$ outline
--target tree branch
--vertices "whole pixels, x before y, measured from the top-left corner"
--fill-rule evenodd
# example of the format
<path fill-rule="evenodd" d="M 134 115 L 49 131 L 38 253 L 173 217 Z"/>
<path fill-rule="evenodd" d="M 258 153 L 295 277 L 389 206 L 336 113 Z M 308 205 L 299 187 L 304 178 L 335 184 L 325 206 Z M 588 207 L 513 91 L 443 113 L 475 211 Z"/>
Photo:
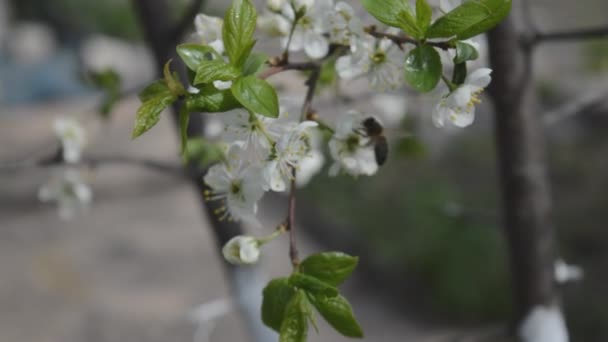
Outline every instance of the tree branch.
<path fill-rule="evenodd" d="M 498 165 L 501 190 L 503 198 L 504 229 L 508 244 L 516 310 L 513 324 L 517 325 L 536 305 L 553 305 L 557 298 L 557 292 L 553 278 L 553 267 L 555 255 L 555 231 L 551 216 L 551 198 L 545 160 L 544 133 L 536 113 L 537 107 L 532 76 L 525 73 L 531 73 L 531 60 L 520 44 L 519 37 L 515 30 L 512 18 L 508 17 L 505 21 L 489 32 L 488 39 L 491 66 L 493 70 L 492 81 L 489 90 L 493 100 L 496 114 L 495 125 Z"/>
<path fill-rule="evenodd" d="M 201 8 L 205 3 L 205 0 L 190 0 L 192 1 L 190 5 L 186 10 L 183 16 L 177 23 L 171 34 L 170 39 L 173 44 L 178 44 L 181 40 L 187 31 L 192 25 L 192 23 L 196 17 L 199 12 Z"/>
<path fill-rule="evenodd" d="M 571 101 L 569 101 L 564 105 L 553 110 L 547 112 L 542 116 L 542 120 L 545 125 L 551 126 L 582 113 L 588 109 L 602 103 L 608 103 L 608 89 L 605 88 L 599 91 L 579 97 Z"/>
<path fill-rule="evenodd" d="M 547 32 L 536 32 L 531 35 L 531 42 L 535 45 L 546 42 L 555 42 L 577 40 L 595 39 L 608 37 L 608 26 L 602 27 L 565 31 Z"/>

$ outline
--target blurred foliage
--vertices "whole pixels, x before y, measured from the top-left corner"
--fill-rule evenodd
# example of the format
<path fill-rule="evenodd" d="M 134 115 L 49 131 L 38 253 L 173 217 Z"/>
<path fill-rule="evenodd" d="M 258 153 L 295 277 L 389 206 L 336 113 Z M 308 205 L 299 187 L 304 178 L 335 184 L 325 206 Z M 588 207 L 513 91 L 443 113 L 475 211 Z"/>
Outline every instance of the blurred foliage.
<path fill-rule="evenodd" d="M 87 75 L 85 76 L 87 81 L 92 85 L 103 92 L 103 99 L 98 110 L 103 119 L 108 119 L 116 103 L 120 99 L 121 80 L 120 76 L 112 69 L 108 69 L 100 72 L 93 71 L 89 71 Z"/>
<path fill-rule="evenodd" d="M 596 40 L 585 43 L 583 52 L 584 56 L 585 68 L 591 73 L 605 72 L 608 71 L 608 40 Z"/>
<path fill-rule="evenodd" d="M 507 278 L 505 250 L 501 233 L 497 226 L 494 213 L 485 212 L 496 208 L 494 190 L 491 186 L 489 201 L 487 183 L 481 182 L 478 170 L 494 166 L 487 140 L 460 143 L 458 148 L 445 152 L 449 157 L 445 166 L 429 160 L 420 160 L 419 143 L 407 138 L 394 146 L 389 161 L 376 177 L 353 179 L 347 176 L 335 178 L 320 175 L 304 192 L 304 196 L 315 201 L 325 217 L 339 220 L 339 224 L 353 230 L 349 235 L 365 245 L 369 260 L 360 260 L 380 267 L 385 273 L 405 273 L 410 275 L 424 293 L 412 295 L 428 298 L 426 303 L 433 312 L 461 321 L 486 321 L 506 318 L 510 310 L 509 282 Z M 456 167 L 450 162 L 452 158 L 460 160 Z M 479 158 L 481 153 L 489 157 Z M 474 175 L 469 170 L 477 170 Z M 405 160 L 401 154 L 408 156 Z"/>

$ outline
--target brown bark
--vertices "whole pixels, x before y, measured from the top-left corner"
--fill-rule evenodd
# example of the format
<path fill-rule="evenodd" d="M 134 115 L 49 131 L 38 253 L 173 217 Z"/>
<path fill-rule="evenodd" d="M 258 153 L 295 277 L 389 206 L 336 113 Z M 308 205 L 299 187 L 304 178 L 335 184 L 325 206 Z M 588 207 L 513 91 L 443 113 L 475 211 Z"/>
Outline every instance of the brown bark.
<path fill-rule="evenodd" d="M 537 305 L 550 305 L 558 298 L 553 278 L 553 269 L 555 254 L 555 230 L 550 214 L 552 205 L 545 160 L 545 138 L 538 113 L 531 72 L 531 51 L 520 44 L 519 37 L 514 28 L 512 20 L 509 18 L 489 33 L 489 43 L 490 61 L 493 72 L 493 79 L 489 90 L 495 107 L 495 130 L 499 173 L 503 198 L 504 228 L 510 254 L 510 262 L 516 308 L 514 324 L 518 324 L 531 308 Z"/>

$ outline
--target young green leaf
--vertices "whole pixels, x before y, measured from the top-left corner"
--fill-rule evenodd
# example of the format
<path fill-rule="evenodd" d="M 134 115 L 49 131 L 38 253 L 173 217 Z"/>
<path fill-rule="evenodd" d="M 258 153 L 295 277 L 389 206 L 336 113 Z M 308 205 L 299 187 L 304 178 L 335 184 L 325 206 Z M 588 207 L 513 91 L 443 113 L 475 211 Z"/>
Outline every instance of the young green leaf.
<path fill-rule="evenodd" d="M 442 70 L 442 66 L 439 54 L 432 46 L 426 45 L 421 45 L 410 51 L 405 60 L 405 77 L 409 84 L 415 89 L 421 92 L 427 92 L 435 88 L 441 77 Z"/>
<path fill-rule="evenodd" d="M 416 18 L 417 26 L 421 32 L 423 36 L 424 36 L 431 23 L 432 17 L 432 9 L 427 0 L 416 0 Z"/>
<path fill-rule="evenodd" d="M 301 272 L 316 278 L 335 287 L 343 283 L 350 275 L 356 267 L 358 263 L 358 257 L 354 257 L 341 252 L 326 252 L 311 255 L 301 262 L 300 267 Z"/>
<path fill-rule="evenodd" d="M 399 23 L 400 25 L 399 27 L 408 34 L 415 38 L 420 39 L 424 38 L 424 31 L 419 25 L 417 19 L 409 8 L 407 10 L 403 10 L 397 13 L 397 15 L 400 21 Z"/>
<path fill-rule="evenodd" d="M 295 273 L 290 276 L 288 281 L 291 286 L 297 287 L 303 289 L 316 295 L 321 295 L 331 297 L 338 295 L 338 291 L 337 288 L 312 276 L 307 275 L 300 273 Z"/>
<path fill-rule="evenodd" d="M 207 61 L 214 59 L 221 59 L 221 57 L 214 49 L 209 46 L 205 46 L 196 44 L 182 44 L 178 45 L 176 49 L 178 54 L 184 62 L 189 69 L 194 71 L 198 70 L 198 69 L 202 62 Z"/>
<path fill-rule="evenodd" d="M 256 74 L 266 62 L 268 59 L 268 55 L 261 53 L 251 53 L 248 57 L 243 67 L 243 76 L 247 76 Z"/>
<path fill-rule="evenodd" d="M 460 41 L 455 42 L 456 48 L 456 55 L 454 59 L 455 64 L 463 63 L 470 60 L 474 60 L 478 58 L 478 52 L 475 47 L 470 44 Z"/>
<path fill-rule="evenodd" d="M 159 97 L 170 96 L 171 93 L 164 79 L 162 79 L 154 82 L 149 85 L 142 90 L 138 95 L 139 99 L 143 103 L 154 98 Z"/>
<path fill-rule="evenodd" d="M 467 68 L 466 63 L 459 63 L 454 65 L 453 75 L 452 80 L 451 82 L 456 85 L 460 85 L 463 84 L 466 78 L 467 74 Z"/>
<path fill-rule="evenodd" d="M 262 317 L 264 324 L 278 332 L 280 332 L 281 327 L 286 311 L 287 305 L 295 294 L 295 290 L 288 283 L 288 278 L 278 278 L 271 281 L 263 290 Z"/>
<path fill-rule="evenodd" d="M 453 10 L 436 20 L 427 32 L 427 38 L 444 38 L 455 37 L 462 40 L 467 39 L 487 31 L 495 26 L 499 23 L 509 14 L 512 4 L 512 0 L 472 0 L 464 2 Z"/>
<path fill-rule="evenodd" d="M 132 138 L 136 138 L 150 129 L 159 121 L 161 112 L 176 100 L 176 97 L 171 94 L 166 95 L 161 95 L 152 98 L 143 103 L 138 110 L 136 115 L 135 126 L 132 133 Z"/>
<path fill-rule="evenodd" d="M 99 111 L 103 118 L 107 118 L 116 103 L 120 98 L 121 82 L 120 76 L 112 69 L 108 69 L 100 72 L 92 71 L 88 72 L 88 77 L 94 86 L 98 88 L 104 92 L 103 100 L 99 107 Z"/>
<path fill-rule="evenodd" d="M 288 303 L 283 320 L 281 325 L 280 332 L 279 342 L 306 342 L 308 331 L 308 317 L 310 316 L 311 312 L 310 304 L 304 291 L 298 290 Z"/>
<path fill-rule="evenodd" d="M 222 30 L 222 36 L 224 43 L 225 49 L 231 64 L 238 68 L 242 67 L 255 43 L 253 36 L 256 27 L 257 19 L 257 12 L 251 0 L 234 0 L 230 8 L 226 13 Z"/>
<path fill-rule="evenodd" d="M 206 141 L 204 138 L 192 138 L 187 140 L 186 157 L 186 161 L 197 164 L 201 167 L 207 167 L 213 164 L 221 161 L 225 159 L 224 149 L 221 143 L 214 143 Z"/>
<path fill-rule="evenodd" d="M 198 87 L 199 93 L 188 96 L 185 101 L 186 106 L 190 112 L 205 112 L 212 113 L 223 112 L 242 107 L 242 106 L 233 95 L 230 90 L 218 90 L 211 84 L 205 84 Z"/>
<path fill-rule="evenodd" d="M 170 92 L 175 96 L 179 96 L 183 95 L 186 91 L 181 83 L 177 74 L 170 71 L 170 65 L 173 60 L 169 60 L 165 65 L 163 69 L 163 73 L 166 84 Z"/>
<path fill-rule="evenodd" d="M 194 79 L 194 85 L 197 85 L 205 83 L 210 83 L 217 80 L 224 81 L 229 81 L 234 79 L 240 76 L 240 71 L 233 66 L 226 63 L 220 60 L 213 60 L 209 61 L 204 61 L 200 63 L 199 67 L 196 72 L 196 75 Z"/>
<path fill-rule="evenodd" d="M 311 302 L 327 322 L 337 331 L 343 335 L 348 337 L 359 338 L 363 338 L 363 332 L 354 315 L 351 305 L 343 296 L 339 295 L 335 297 L 313 296 L 309 296 Z"/>
<path fill-rule="evenodd" d="M 182 155 L 186 155 L 187 153 L 188 132 L 187 132 L 189 121 L 189 113 L 186 106 L 182 106 L 182 107 L 179 112 L 179 122 L 181 142 L 181 151 Z"/>
<path fill-rule="evenodd" d="M 231 89 L 233 95 L 244 107 L 253 112 L 266 116 L 276 118 L 279 114 L 278 97 L 274 88 L 267 82 L 252 75 L 246 77 L 240 78 L 233 82 Z"/>
<path fill-rule="evenodd" d="M 389 26 L 402 28 L 404 20 L 401 13 L 411 13 L 411 10 L 407 0 L 361 0 L 363 7 L 374 17 L 381 22 Z"/>

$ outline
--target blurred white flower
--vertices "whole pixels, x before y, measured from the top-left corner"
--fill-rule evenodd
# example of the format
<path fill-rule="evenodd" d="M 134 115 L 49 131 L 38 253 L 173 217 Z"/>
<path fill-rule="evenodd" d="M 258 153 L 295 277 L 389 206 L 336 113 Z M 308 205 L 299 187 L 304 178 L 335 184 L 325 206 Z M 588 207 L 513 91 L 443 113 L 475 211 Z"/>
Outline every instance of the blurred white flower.
<path fill-rule="evenodd" d="M 299 164 L 302 159 L 308 156 L 311 150 L 311 134 L 310 129 L 316 127 L 318 124 L 312 121 L 303 121 L 285 132 L 280 136 L 275 145 L 273 153 L 264 168 L 264 178 L 266 182 L 266 188 L 279 192 L 287 190 L 289 180 L 293 178 L 293 170 L 299 171 Z"/>
<path fill-rule="evenodd" d="M 555 306 L 538 306 L 533 308 L 528 314 L 519 328 L 519 336 L 522 340 L 522 342 L 569 342 L 569 337 L 563 315 L 559 307 L 554 305 Z"/>
<path fill-rule="evenodd" d="M 342 115 L 338 120 L 336 130 L 332 138 L 329 143 L 330 152 L 334 162 L 329 171 L 331 176 L 335 176 L 342 170 L 354 176 L 363 175 L 372 175 L 376 173 L 378 169 L 373 146 L 369 138 L 357 132 L 361 129 L 364 118 L 363 115 L 357 112 L 351 111 Z"/>
<path fill-rule="evenodd" d="M 67 220 L 74 218 L 77 214 L 87 208 L 93 198 L 91 189 L 83 180 L 79 170 L 68 168 L 55 170 L 48 182 L 39 188 L 38 197 L 41 202 L 57 202 L 59 211 L 59 215 L 62 219 Z"/>
<path fill-rule="evenodd" d="M 216 17 L 208 16 L 204 14 L 198 14 L 195 18 L 196 38 L 200 43 L 211 46 L 215 50 L 221 54 L 224 52 L 224 44 L 222 39 L 222 35 L 223 19 Z"/>
<path fill-rule="evenodd" d="M 222 249 L 223 257 L 230 263 L 236 265 L 250 265 L 258 262 L 260 254 L 260 242 L 254 237 L 241 235 L 232 238 L 226 243 Z"/>
<path fill-rule="evenodd" d="M 363 35 L 363 25 L 359 17 L 355 13 L 354 9 L 347 3 L 343 1 L 339 1 L 332 11 L 326 13 L 326 20 L 328 24 L 329 32 L 329 41 L 336 44 L 349 45 L 354 37 L 357 37 Z"/>
<path fill-rule="evenodd" d="M 442 98 L 436 106 L 433 112 L 433 120 L 436 126 L 441 127 L 445 125 L 446 120 L 450 122 L 455 126 L 460 127 L 466 127 L 473 123 L 475 114 L 475 105 L 481 102 L 479 98 L 485 87 L 490 83 L 491 79 L 490 73 L 493 71 L 488 68 L 481 68 L 474 71 L 467 76 L 464 83 L 447 95 Z"/>
<path fill-rule="evenodd" d="M 75 118 L 62 117 L 55 120 L 53 126 L 55 133 L 62 143 L 63 158 L 68 163 L 75 163 L 79 162 L 82 154 L 82 151 L 86 143 L 86 131 Z"/>
<path fill-rule="evenodd" d="M 557 259 L 554 264 L 554 276 L 557 283 L 561 284 L 569 282 L 578 281 L 582 279 L 584 275 L 584 271 L 580 266 L 567 264 L 563 259 Z"/>
<path fill-rule="evenodd" d="M 196 330 L 194 336 L 194 342 L 209 342 L 217 320 L 227 315 L 233 308 L 230 300 L 222 298 L 223 299 L 217 299 L 199 306 L 189 313 L 188 317 L 192 323 L 196 325 Z"/>
<path fill-rule="evenodd" d="M 380 93 L 372 96 L 372 103 L 379 111 L 382 115 L 383 121 L 386 126 L 394 127 L 399 125 L 406 115 L 407 107 L 407 98 L 402 94 L 388 94 Z"/>
<path fill-rule="evenodd" d="M 212 83 L 215 88 L 219 90 L 225 90 L 230 89 L 232 85 L 232 81 L 227 81 L 215 80 L 217 81 L 213 81 Z"/>
<path fill-rule="evenodd" d="M 296 187 L 303 187 L 307 185 L 314 176 L 320 172 L 325 162 L 325 157 L 321 150 L 321 145 L 323 141 L 322 135 L 319 130 L 313 130 L 310 139 L 310 151 L 305 157 L 300 160 L 297 171 L 296 178 Z"/>

